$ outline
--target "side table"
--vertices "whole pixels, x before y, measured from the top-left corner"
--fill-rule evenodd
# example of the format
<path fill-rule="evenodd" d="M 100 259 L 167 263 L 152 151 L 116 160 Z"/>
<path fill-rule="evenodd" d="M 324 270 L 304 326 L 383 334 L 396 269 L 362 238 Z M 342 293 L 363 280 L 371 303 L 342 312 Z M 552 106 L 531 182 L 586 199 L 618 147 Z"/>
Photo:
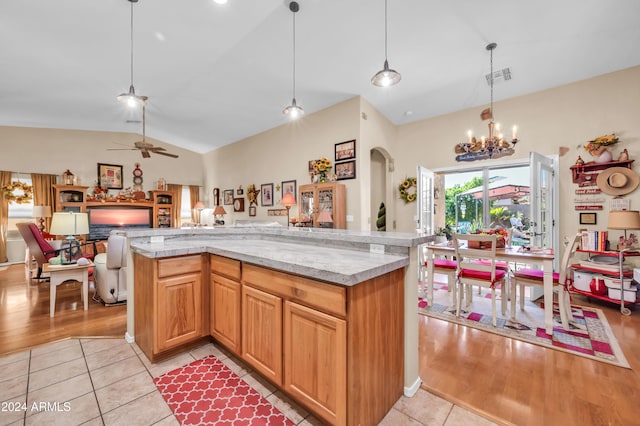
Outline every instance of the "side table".
<path fill-rule="evenodd" d="M 94 266 L 93 262 L 89 261 L 89 263 L 85 265 L 72 264 L 70 265 L 53 265 L 48 263 L 43 265 L 43 272 L 48 272 L 50 275 L 50 317 L 54 317 L 55 311 L 56 290 L 58 285 L 68 280 L 74 280 L 82 282 L 82 299 L 84 303 L 84 310 L 88 310 L 88 268 Z"/>

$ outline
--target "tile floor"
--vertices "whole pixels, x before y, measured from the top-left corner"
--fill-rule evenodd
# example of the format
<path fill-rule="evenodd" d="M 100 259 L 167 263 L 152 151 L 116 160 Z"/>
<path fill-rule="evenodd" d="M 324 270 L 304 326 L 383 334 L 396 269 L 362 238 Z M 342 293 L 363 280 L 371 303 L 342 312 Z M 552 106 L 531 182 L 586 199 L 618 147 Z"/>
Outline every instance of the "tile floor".
<path fill-rule="evenodd" d="M 128 344 L 124 339 L 69 339 L 0 358 L 0 425 L 157 425 L 179 425 L 154 384 L 153 378 L 211 354 L 216 356 L 298 425 L 318 425 L 322 423 L 282 394 L 239 361 L 212 344 L 208 344 L 160 363 L 151 364 L 137 346 Z M 413 398 L 401 398 L 380 424 L 389 426 L 410 425 L 494 425 L 489 421 L 421 389 Z"/>

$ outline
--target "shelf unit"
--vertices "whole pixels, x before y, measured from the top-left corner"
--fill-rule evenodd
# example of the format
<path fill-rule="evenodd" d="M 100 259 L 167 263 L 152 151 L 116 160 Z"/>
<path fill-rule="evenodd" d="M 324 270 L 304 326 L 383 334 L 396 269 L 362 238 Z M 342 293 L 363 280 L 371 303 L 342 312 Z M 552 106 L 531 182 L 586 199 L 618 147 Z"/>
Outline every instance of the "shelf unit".
<path fill-rule="evenodd" d="M 298 202 L 298 222 L 297 226 L 322 227 L 341 229 L 346 229 L 346 192 L 345 185 L 335 182 L 328 182 L 324 183 L 302 185 L 299 187 Z M 329 212 L 332 222 L 319 222 L 321 211 Z"/>
<path fill-rule="evenodd" d="M 577 164 L 570 167 L 572 175 L 572 182 L 578 184 L 582 183 L 586 180 L 591 180 L 591 174 L 611 167 L 621 167 L 632 168 L 632 164 L 635 160 L 625 160 L 623 161 L 616 161 L 601 163 L 592 162 L 581 164 Z"/>
<path fill-rule="evenodd" d="M 150 191 L 152 195 L 153 205 L 153 228 L 168 228 L 173 227 L 173 212 L 175 207 L 174 204 L 174 194 L 169 191 Z"/>
<path fill-rule="evenodd" d="M 86 203 L 88 186 L 79 186 L 55 184 L 53 186 L 55 193 L 55 201 L 54 210 L 57 212 L 72 212 L 77 213 L 86 212 Z"/>
<path fill-rule="evenodd" d="M 575 264 L 571 266 L 572 270 L 587 272 L 619 279 L 621 284 L 620 293 L 620 299 L 614 299 L 606 295 L 600 295 L 578 289 L 573 286 L 573 281 L 571 281 L 569 290 L 574 293 L 584 295 L 596 299 L 606 301 L 620 305 L 620 312 L 624 315 L 630 315 L 631 311 L 624 304 L 632 305 L 640 303 L 640 298 L 636 297 L 634 302 L 625 301 L 624 298 L 623 278 L 629 278 L 633 276 L 633 270 L 623 272 L 622 268 L 622 264 L 627 257 L 633 257 L 640 256 L 640 252 L 636 249 L 627 249 L 620 251 L 604 251 L 606 252 L 578 250 L 578 252 L 587 254 L 590 257 L 594 255 L 609 256 L 618 258 L 618 264 L 619 268 L 617 273 L 610 270 L 602 269 L 595 267 L 590 267 L 579 264 Z"/>

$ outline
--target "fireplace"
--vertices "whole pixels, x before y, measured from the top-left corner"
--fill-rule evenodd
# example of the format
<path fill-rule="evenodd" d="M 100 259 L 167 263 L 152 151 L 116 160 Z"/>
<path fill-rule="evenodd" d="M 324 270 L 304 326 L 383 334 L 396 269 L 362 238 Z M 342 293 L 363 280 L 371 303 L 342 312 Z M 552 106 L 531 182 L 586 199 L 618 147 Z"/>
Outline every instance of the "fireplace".
<path fill-rule="evenodd" d="M 152 228 L 152 207 L 136 206 L 106 206 L 104 207 L 89 207 L 87 210 L 89 218 L 89 231 L 88 240 L 103 240 L 107 239 L 111 230 L 129 228 Z"/>

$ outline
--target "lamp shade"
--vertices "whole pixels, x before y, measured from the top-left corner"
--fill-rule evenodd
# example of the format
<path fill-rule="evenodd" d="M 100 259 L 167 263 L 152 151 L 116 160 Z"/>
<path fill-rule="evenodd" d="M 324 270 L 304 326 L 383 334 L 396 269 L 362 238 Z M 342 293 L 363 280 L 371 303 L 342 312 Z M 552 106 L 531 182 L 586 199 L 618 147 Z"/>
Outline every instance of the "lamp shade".
<path fill-rule="evenodd" d="M 223 215 L 228 214 L 222 205 L 219 205 L 215 207 L 213 214 L 216 215 Z"/>
<path fill-rule="evenodd" d="M 205 204 L 201 201 L 195 202 L 194 209 L 199 210 L 203 210 L 205 208 Z"/>
<path fill-rule="evenodd" d="M 330 213 L 326 210 L 323 210 L 319 213 L 317 221 L 320 223 L 333 223 L 333 221 Z"/>
<path fill-rule="evenodd" d="M 296 200 L 293 194 L 294 193 L 288 192 L 283 196 L 280 204 L 286 207 L 290 207 L 296 204 Z"/>
<path fill-rule="evenodd" d="M 69 236 L 89 233 L 88 217 L 87 213 L 59 212 L 55 212 L 53 216 L 50 233 L 54 235 L 65 235 Z"/>
<path fill-rule="evenodd" d="M 608 225 L 608 229 L 627 230 L 640 230 L 640 211 L 624 210 L 618 211 L 610 211 L 609 214 Z"/>
<path fill-rule="evenodd" d="M 32 217 L 36 217 L 47 218 L 51 217 L 51 207 L 49 206 L 44 206 L 40 205 L 38 206 L 34 206 L 33 209 L 32 213 Z"/>

